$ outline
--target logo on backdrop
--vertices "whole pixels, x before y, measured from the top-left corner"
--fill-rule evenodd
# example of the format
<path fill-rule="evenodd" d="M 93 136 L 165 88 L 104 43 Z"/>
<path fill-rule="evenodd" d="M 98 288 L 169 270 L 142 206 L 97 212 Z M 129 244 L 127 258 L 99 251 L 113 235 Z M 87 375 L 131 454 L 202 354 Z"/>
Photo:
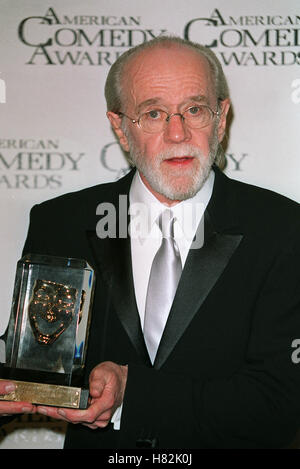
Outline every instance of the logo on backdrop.
<path fill-rule="evenodd" d="M 6 84 L 4 80 L 2 79 L 0 79 L 0 104 L 5 104 L 6 102 Z"/>
<path fill-rule="evenodd" d="M 21 42 L 31 49 L 26 65 L 95 65 L 99 66 L 110 65 L 127 49 L 156 37 L 168 31 L 164 29 L 142 28 L 142 20 L 140 16 L 107 16 L 71 15 L 62 13 L 50 6 L 44 14 L 23 18 L 18 27 L 18 36 Z"/>
<path fill-rule="evenodd" d="M 91 65 L 110 66 L 126 49 L 147 41 L 168 32 L 165 28 L 151 28 L 143 27 L 141 16 L 89 15 L 78 15 L 66 14 L 50 6 L 46 12 L 22 19 L 18 27 L 18 36 L 21 42 L 30 49 L 26 64 L 33 65 Z M 201 43 L 215 50 L 221 62 L 225 66 L 231 65 L 240 66 L 283 66 L 300 65 L 300 15 L 284 15 L 279 12 L 275 15 L 241 15 L 236 11 L 232 16 L 221 9 L 215 8 L 208 14 L 200 11 L 198 16 L 187 21 L 183 26 L 183 37 L 189 40 Z"/>
<path fill-rule="evenodd" d="M 0 189 L 58 189 L 64 186 L 64 178 L 68 178 L 72 175 L 76 176 L 80 171 L 80 165 L 85 153 L 77 153 L 63 150 L 61 145 L 58 139 L 53 140 L 49 139 L 0 139 Z"/>
<path fill-rule="evenodd" d="M 104 145 L 101 150 L 99 159 L 101 166 L 105 169 L 109 171 L 114 175 L 114 179 L 116 180 L 124 176 L 130 171 L 130 167 L 125 158 L 118 141 L 115 140 Z M 245 160 L 249 155 L 246 153 L 227 152 L 225 156 L 226 156 L 227 167 L 230 171 L 239 172 L 244 171 L 244 164 Z"/>
<path fill-rule="evenodd" d="M 284 15 L 279 13 L 275 15 L 254 15 L 248 16 L 236 14 L 232 15 L 225 14 L 221 9 L 216 8 L 206 17 L 193 18 L 184 25 L 183 37 L 186 39 L 203 44 L 215 51 L 222 65 L 253 66 L 283 66 L 300 65 L 300 53 L 299 49 L 300 43 L 300 15 Z"/>
<path fill-rule="evenodd" d="M 102 167 L 114 174 L 114 179 L 116 180 L 124 176 L 130 171 L 130 167 L 126 160 L 124 155 L 118 142 L 115 140 L 104 145 L 100 152 L 100 163 Z"/>

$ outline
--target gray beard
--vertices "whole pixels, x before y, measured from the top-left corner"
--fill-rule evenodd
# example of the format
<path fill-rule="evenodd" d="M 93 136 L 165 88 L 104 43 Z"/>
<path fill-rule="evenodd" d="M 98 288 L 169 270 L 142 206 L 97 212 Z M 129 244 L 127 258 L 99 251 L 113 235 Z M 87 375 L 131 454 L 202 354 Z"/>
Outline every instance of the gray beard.
<path fill-rule="evenodd" d="M 127 132 L 128 143 L 129 143 L 131 161 L 144 176 L 153 190 L 162 195 L 170 200 L 175 200 L 182 201 L 194 197 L 203 186 L 209 175 L 217 154 L 219 142 L 217 136 L 217 126 L 215 126 L 208 157 L 203 155 L 199 148 L 188 144 L 184 144 L 171 147 L 168 150 L 156 155 L 150 163 L 143 153 L 138 150 L 132 142 L 130 137 Z M 177 171 L 177 181 L 176 174 L 171 172 L 166 175 L 160 171 L 160 163 L 165 159 L 177 156 L 184 156 L 186 155 L 192 156 L 196 159 L 197 165 L 197 170 L 195 170 L 188 175 L 189 181 L 188 187 L 184 187 L 180 181 L 181 173 Z"/>

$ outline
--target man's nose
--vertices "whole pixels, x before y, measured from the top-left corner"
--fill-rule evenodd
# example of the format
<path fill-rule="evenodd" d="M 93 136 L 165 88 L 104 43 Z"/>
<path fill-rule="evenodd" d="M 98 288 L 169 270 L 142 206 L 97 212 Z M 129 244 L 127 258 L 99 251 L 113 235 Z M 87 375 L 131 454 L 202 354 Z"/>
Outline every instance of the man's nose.
<path fill-rule="evenodd" d="M 174 114 L 169 117 L 166 128 L 164 132 L 164 136 L 165 140 L 171 142 L 176 143 L 180 143 L 189 140 L 191 137 L 191 133 L 184 121 L 184 118 L 179 114 Z"/>

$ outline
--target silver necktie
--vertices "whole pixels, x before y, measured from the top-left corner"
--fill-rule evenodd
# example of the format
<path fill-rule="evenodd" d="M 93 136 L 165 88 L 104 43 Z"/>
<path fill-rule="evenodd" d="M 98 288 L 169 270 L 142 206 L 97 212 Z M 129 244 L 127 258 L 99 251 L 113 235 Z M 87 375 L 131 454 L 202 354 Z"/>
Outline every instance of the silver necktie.
<path fill-rule="evenodd" d="M 171 211 L 167 209 L 160 216 L 158 222 L 163 237 L 161 245 L 154 258 L 151 269 L 146 299 L 144 326 L 144 336 L 150 358 L 153 364 L 159 344 L 173 301 L 182 270 L 181 258 L 174 239 L 174 219 Z"/>

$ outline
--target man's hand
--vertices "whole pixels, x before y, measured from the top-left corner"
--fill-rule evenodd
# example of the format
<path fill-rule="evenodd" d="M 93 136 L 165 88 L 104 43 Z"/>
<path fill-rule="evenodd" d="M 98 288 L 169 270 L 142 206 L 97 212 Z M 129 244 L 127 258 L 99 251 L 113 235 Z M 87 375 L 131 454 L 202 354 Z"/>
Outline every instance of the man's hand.
<path fill-rule="evenodd" d="M 90 404 L 86 410 L 65 409 L 59 408 L 38 406 L 37 411 L 50 417 L 67 421 L 75 424 L 80 423 L 93 429 L 106 427 L 110 421 L 113 414 L 118 407 L 122 404 L 127 380 L 127 367 L 118 365 L 112 362 L 103 362 L 95 367 L 91 372 L 89 380 Z"/>
<path fill-rule="evenodd" d="M 16 402 L 4 401 L 0 400 L 0 417 L 5 416 L 23 413 L 35 413 L 36 407 L 30 403 L 26 402 Z M 0 380 L 0 396 L 11 393 L 15 390 L 15 386 L 11 381 Z"/>

